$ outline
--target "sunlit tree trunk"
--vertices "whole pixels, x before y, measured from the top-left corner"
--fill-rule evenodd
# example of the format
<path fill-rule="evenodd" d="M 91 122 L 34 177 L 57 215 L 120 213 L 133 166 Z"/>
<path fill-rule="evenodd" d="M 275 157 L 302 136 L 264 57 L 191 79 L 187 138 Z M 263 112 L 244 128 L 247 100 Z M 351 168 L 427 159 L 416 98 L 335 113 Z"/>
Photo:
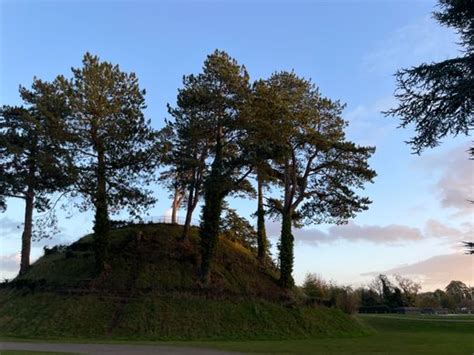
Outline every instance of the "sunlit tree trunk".
<path fill-rule="evenodd" d="M 184 193 L 178 188 L 176 186 L 175 191 L 172 206 L 171 224 L 177 224 L 177 212 L 179 208 L 184 197 Z"/>
<path fill-rule="evenodd" d="M 188 201 L 185 221 L 183 229 L 182 238 L 183 239 L 187 239 L 189 234 L 189 230 L 191 225 L 192 220 L 192 216 L 195 209 L 196 208 L 199 197 L 193 183 L 189 189 L 188 196 Z"/>

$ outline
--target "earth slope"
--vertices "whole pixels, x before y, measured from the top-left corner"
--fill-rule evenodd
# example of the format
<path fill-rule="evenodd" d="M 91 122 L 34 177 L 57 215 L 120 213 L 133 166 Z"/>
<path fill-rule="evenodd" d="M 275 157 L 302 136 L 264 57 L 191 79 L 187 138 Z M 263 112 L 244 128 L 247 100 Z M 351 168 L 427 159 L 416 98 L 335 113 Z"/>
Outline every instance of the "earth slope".
<path fill-rule="evenodd" d="M 282 291 L 277 284 L 277 272 L 272 266 L 260 267 L 251 251 L 222 237 L 217 250 L 210 286 L 203 288 L 199 281 L 199 246 L 197 229 L 193 229 L 188 242 L 179 241 L 181 227 L 176 225 L 156 224 L 130 226 L 111 231 L 110 268 L 101 276 L 94 275 L 93 236 L 88 235 L 67 247 L 58 247 L 46 251 L 44 256 L 34 263 L 28 273 L 2 285 L 0 292 L 0 335 L 9 337 L 52 338 L 129 339 L 138 340 L 259 339 L 281 339 L 336 336 L 355 336 L 364 334 L 368 331 L 354 318 L 334 309 L 307 307 L 300 301 L 296 291 Z"/>

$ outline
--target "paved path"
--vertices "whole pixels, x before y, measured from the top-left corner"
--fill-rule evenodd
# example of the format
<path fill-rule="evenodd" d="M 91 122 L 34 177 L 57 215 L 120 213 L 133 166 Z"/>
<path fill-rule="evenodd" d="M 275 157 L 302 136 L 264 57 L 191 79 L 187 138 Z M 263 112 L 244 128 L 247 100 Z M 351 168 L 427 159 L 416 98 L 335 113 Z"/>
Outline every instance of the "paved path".
<path fill-rule="evenodd" d="M 474 319 L 458 319 L 440 318 L 436 318 L 430 317 L 432 318 L 413 317 L 393 316 L 387 315 L 389 316 L 368 314 L 363 316 L 364 317 L 382 318 L 387 319 L 392 319 L 411 320 L 437 322 L 461 322 L 474 323 Z"/>
<path fill-rule="evenodd" d="M 56 352 L 67 352 L 79 354 L 110 355 L 126 355 L 130 354 L 145 355 L 157 354 L 190 355 L 200 355 L 209 354 L 213 355 L 238 354 L 235 353 L 199 348 L 165 346 L 143 345 L 95 344 L 76 344 L 54 343 L 0 342 L 0 355 L 3 350 L 26 350 L 33 351 Z"/>

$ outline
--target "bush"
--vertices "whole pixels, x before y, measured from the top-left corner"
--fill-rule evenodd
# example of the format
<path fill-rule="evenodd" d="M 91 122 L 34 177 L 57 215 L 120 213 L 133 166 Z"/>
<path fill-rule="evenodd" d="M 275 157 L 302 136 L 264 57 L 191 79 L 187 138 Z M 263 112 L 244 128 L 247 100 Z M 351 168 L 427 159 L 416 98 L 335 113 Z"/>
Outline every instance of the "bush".
<path fill-rule="evenodd" d="M 349 287 L 343 287 L 333 286 L 331 290 L 333 294 L 332 298 L 334 301 L 334 306 L 339 309 L 348 314 L 352 314 L 356 313 L 358 309 L 360 304 L 360 300 L 359 295 L 355 292 Z"/>
<path fill-rule="evenodd" d="M 313 273 L 308 273 L 305 278 L 305 280 L 302 287 L 310 303 L 315 303 L 320 304 L 324 301 L 328 299 L 330 295 L 330 287 L 324 279 L 318 275 Z"/>
<path fill-rule="evenodd" d="M 46 246 L 44 246 L 44 254 L 45 256 L 54 254 L 59 253 L 65 252 L 67 250 L 67 246 L 65 245 L 58 245 L 51 248 L 49 248 Z"/>
<path fill-rule="evenodd" d="M 306 304 L 311 305 L 319 305 L 337 308 L 348 314 L 352 314 L 356 312 L 360 304 L 360 299 L 359 294 L 350 287 L 339 286 L 333 283 L 326 282 L 323 278 L 316 274 L 308 273 L 306 277 L 302 288 L 307 298 Z"/>
<path fill-rule="evenodd" d="M 123 220 L 110 220 L 109 222 L 111 230 L 112 229 L 119 229 L 132 225 L 133 223 L 129 221 Z"/>

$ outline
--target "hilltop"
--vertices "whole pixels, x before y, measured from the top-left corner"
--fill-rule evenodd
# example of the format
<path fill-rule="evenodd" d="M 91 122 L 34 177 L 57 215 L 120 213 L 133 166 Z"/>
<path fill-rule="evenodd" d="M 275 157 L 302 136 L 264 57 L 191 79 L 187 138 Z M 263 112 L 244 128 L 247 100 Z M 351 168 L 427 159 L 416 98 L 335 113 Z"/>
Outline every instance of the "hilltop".
<path fill-rule="evenodd" d="M 192 230 L 188 241 L 179 241 L 181 226 L 162 224 L 129 226 L 111 231 L 110 267 L 105 274 L 95 277 L 94 270 L 93 235 L 87 235 L 69 246 L 60 246 L 45 250 L 45 255 L 36 261 L 27 273 L 4 285 L 0 291 L 0 336 L 53 338 L 66 337 L 103 339 L 107 338 L 155 340 L 162 339 L 265 339 L 363 335 L 366 331 L 355 319 L 335 309 L 305 306 L 298 291 L 283 291 L 277 284 L 277 270 L 270 265 L 262 267 L 249 249 L 221 237 L 214 265 L 210 285 L 204 288 L 198 280 L 200 258 L 197 228 Z"/>

